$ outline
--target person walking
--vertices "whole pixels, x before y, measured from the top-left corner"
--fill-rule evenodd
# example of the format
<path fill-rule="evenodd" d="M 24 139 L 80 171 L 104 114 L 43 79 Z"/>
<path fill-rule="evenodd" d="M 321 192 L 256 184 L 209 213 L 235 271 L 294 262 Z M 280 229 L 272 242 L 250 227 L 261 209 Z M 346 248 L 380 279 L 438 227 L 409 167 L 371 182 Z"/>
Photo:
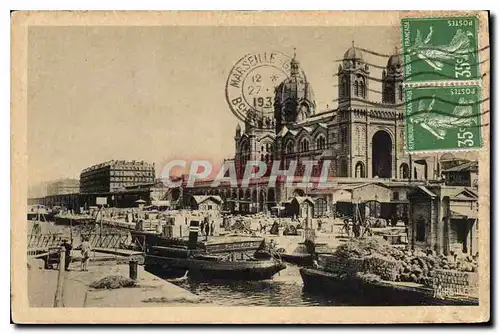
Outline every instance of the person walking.
<path fill-rule="evenodd" d="M 88 271 L 88 265 L 90 258 L 91 246 L 88 240 L 88 238 L 84 238 L 82 243 L 80 247 L 81 249 L 82 260 L 81 265 L 81 271 Z"/>

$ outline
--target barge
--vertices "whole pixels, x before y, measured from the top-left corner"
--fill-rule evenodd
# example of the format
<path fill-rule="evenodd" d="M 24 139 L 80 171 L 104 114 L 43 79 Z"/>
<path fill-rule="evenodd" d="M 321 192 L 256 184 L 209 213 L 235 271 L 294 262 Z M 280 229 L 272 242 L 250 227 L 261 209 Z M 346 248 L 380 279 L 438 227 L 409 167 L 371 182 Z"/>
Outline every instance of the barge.
<path fill-rule="evenodd" d="M 351 300 L 361 300 L 360 305 L 396 306 L 425 305 L 479 305 L 478 298 L 467 296 L 456 296 L 438 297 L 433 289 L 417 283 L 385 281 L 384 280 L 369 282 L 359 279 L 351 277 L 341 277 L 338 275 L 321 269 L 313 268 L 301 268 L 300 272 L 304 285 L 304 291 L 312 293 L 332 294 L 337 297 Z"/>

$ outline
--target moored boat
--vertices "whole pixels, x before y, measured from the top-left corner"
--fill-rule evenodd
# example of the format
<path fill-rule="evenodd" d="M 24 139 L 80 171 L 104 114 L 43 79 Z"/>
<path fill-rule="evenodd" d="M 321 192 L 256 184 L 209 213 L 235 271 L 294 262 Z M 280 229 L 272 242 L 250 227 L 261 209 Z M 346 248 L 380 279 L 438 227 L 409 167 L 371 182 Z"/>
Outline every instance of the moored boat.
<path fill-rule="evenodd" d="M 407 282 L 379 281 L 367 281 L 352 277 L 346 276 L 341 277 L 337 274 L 317 268 L 301 268 L 300 272 L 304 285 L 304 290 L 313 293 L 331 294 L 337 297 L 342 298 L 361 301 L 358 305 L 478 305 L 478 299 L 466 296 L 444 297 L 436 297 L 434 290 L 421 284 Z"/>
<path fill-rule="evenodd" d="M 191 221 L 189 238 L 167 238 L 157 235 L 145 235 L 146 254 L 145 261 L 145 269 L 161 275 L 173 277 L 183 276 L 187 270 L 190 275 L 210 279 L 215 278 L 237 280 L 261 280 L 268 279 L 286 267 L 281 260 L 273 258 L 265 259 L 257 259 L 254 255 L 263 242 L 263 238 L 233 235 L 234 236 L 198 236 L 199 229 L 197 221 Z"/>
<path fill-rule="evenodd" d="M 224 256 L 220 255 L 200 254 L 188 254 L 191 252 L 179 249 L 157 246 L 153 246 L 148 254 L 146 254 L 145 265 L 146 270 L 160 274 L 165 273 L 170 275 L 174 272 L 179 274 L 175 276 L 182 276 L 187 270 L 189 275 L 205 279 L 253 280 L 262 280 L 269 279 L 277 273 L 287 267 L 281 261 L 273 259 L 262 260 L 251 257 L 236 258 L 230 254 Z M 166 252 L 170 255 L 165 254 Z"/>

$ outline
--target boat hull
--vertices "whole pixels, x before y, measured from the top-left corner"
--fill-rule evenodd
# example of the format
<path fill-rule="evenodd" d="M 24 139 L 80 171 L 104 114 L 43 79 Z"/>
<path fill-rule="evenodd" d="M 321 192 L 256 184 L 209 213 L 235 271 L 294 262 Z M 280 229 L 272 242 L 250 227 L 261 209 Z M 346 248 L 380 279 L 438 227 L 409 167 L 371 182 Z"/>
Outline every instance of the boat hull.
<path fill-rule="evenodd" d="M 284 254 L 280 254 L 282 260 L 288 263 L 294 264 L 298 266 L 309 267 L 307 266 L 312 266 L 313 262 L 313 256 L 310 254 L 290 254 L 282 253 Z"/>
<path fill-rule="evenodd" d="M 258 260 L 236 261 L 221 261 L 207 260 L 188 258 L 178 258 L 150 255 L 146 255 L 145 264 L 145 270 L 159 274 L 163 273 L 167 276 L 179 277 L 184 275 L 187 270 L 189 276 L 205 279 L 253 280 L 251 281 L 269 279 L 279 272 L 287 267 L 282 263 L 272 260 Z"/>
<path fill-rule="evenodd" d="M 383 306 L 395 305 L 478 305 L 478 298 L 447 298 L 445 299 L 435 298 L 432 289 L 412 286 L 407 286 L 384 281 L 371 283 L 356 279 L 342 279 L 335 275 L 321 270 L 310 268 L 301 268 L 300 272 L 304 285 L 304 290 L 310 292 L 327 293 L 338 298 L 353 301 L 358 305 L 385 305 Z"/>

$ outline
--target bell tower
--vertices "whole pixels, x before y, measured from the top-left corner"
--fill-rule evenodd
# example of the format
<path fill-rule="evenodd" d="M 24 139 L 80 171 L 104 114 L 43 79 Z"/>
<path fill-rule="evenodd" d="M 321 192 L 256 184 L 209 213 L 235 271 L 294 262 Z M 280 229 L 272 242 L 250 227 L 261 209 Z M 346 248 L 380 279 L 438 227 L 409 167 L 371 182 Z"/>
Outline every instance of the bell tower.
<path fill-rule="evenodd" d="M 396 46 L 395 50 L 395 54 L 390 57 L 389 58 L 386 68 L 382 74 L 382 102 L 390 104 L 399 104 L 403 102 L 403 92 L 402 55 L 398 52 L 398 48 Z"/>
<path fill-rule="evenodd" d="M 362 52 L 356 47 L 353 40 L 351 47 L 345 52 L 342 64 L 339 65 L 338 70 L 338 92 L 339 106 L 346 106 L 350 105 L 352 99 L 364 100 L 368 100 L 369 96 L 369 82 L 368 77 L 370 72 L 369 67 L 364 61 Z"/>

